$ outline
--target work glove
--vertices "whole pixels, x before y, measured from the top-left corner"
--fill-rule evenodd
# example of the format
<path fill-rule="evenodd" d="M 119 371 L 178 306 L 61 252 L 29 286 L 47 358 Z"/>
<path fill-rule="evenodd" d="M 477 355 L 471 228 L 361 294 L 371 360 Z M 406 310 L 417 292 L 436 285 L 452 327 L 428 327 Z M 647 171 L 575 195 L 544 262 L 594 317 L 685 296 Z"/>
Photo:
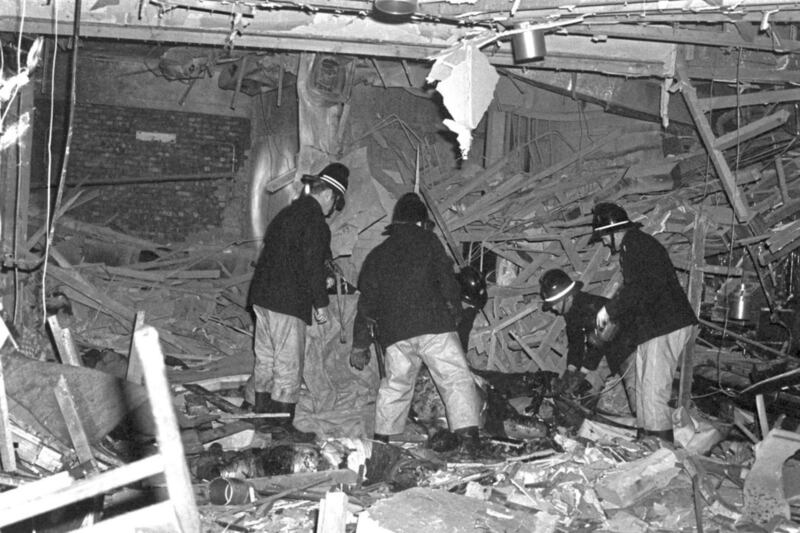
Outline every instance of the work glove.
<path fill-rule="evenodd" d="M 328 321 L 328 317 L 327 308 L 315 308 L 314 311 L 314 318 L 318 324 L 323 324 Z"/>
<path fill-rule="evenodd" d="M 371 354 L 369 348 L 352 348 L 350 356 L 350 365 L 358 370 L 363 370 L 368 363 L 370 359 Z"/>
<path fill-rule="evenodd" d="M 596 316 L 596 327 L 598 331 L 604 331 L 606 327 L 610 320 L 609 315 L 605 306 L 603 306 L 598 312 Z"/>

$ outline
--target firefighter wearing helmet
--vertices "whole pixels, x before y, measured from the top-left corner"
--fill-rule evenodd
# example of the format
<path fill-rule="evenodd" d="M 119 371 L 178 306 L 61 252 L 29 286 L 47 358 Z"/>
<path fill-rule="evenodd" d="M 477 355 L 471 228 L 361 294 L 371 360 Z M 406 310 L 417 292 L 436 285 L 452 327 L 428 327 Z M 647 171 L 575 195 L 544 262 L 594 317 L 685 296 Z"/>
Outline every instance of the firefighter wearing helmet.
<path fill-rule="evenodd" d="M 427 208 L 416 193 L 407 193 L 398 200 L 393 213 L 392 221 L 385 233 L 389 236 L 366 256 L 360 272 L 358 286 L 360 292 L 354 324 L 351 365 L 361 371 L 368 363 L 370 339 L 368 321 L 377 323 L 377 336 L 384 353 L 385 376 L 381 381 L 376 402 L 375 439 L 388 442 L 390 436 L 403 432 L 411 404 L 417 375 L 423 362 L 427 366 L 445 405 L 449 429 L 460 435 L 465 452 L 472 454 L 478 450 L 480 400 L 476 386 L 456 331 L 456 326 L 461 310 L 461 291 L 453 270 L 453 263 L 435 234 L 429 228 Z"/>
<path fill-rule="evenodd" d="M 613 337 L 605 337 L 596 331 L 596 313 L 608 302 L 607 298 L 582 291 L 583 283 L 572 279 L 567 273 L 559 269 L 552 269 L 545 272 L 540 278 L 540 294 L 542 301 L 542 309 L 564 317 L 565 321 L 568 347 L 567 356 L 567 368 L 560 380 L 561 390 L 565 393 L 580 396 L 599 389 L 602 379 L 598 372 L 599 365 L 604 356 L 611 372 L 626 377 L 626 389 L 634 387 L 634 373 L 623 371 L 627 368 L 629 357 L 634 349 L 624 328 L 617 331 Z"/>
<path fill-rule="evenodd" d="M 245 387 L 245 398 L 256 413 L 282 413 L 289 416 L 275 419 L 272 430 L 288 433 L 288 437 L 298 440 L 313 439 L 313 434 L 300 433 L 293 425 L 296 404 L 299 398 L 304 362 L 306 327 L 312 324 L 312 318 L 318 323 L 326 323 L 329 300 L 326 287 L 327 275 L 326 262 L 331 256 L 331 231 L 325 219 L 335 211 L 343 209 L 348 182 L 349 169 L 341 163 L 330 163 L 318 174 L 302 176 L 303 190 L 299 198 L 280 211 L 268 225 L 249 291 L 248 301 L 255 315 L 254 349 L 255 359 L 253 374 Z"/>
<path fill-rule="evenodd" d="M 614 253 L 618 253 L 623 282 L 619 290 L 596 314 L 596 326 L 602 331 L 610 324 L 629 320 L 631 337 L 636 346 L 635 359 L 635 409 L 640 435 L 653 435 L 669 442 L 673 441 L 672 412 L 668 403 L 671 398 L 673 380 L 680 356 L 689 340 L 697 318 L 677 277 L 674 267 L 664 246 L 654 237 L 642 231 L 637 223 L 631 221 L 626 211 L 615 203 L 598 203 L 593 210 L 593 242 L 601 241 Z"/>

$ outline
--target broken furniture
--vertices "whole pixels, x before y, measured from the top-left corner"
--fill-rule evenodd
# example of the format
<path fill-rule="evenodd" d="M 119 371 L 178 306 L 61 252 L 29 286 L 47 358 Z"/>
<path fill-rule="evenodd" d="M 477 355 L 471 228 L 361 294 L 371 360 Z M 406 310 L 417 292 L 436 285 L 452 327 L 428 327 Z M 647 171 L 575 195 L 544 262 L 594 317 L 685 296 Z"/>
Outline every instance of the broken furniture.
<path fill-rule="evenodd" d="M 164 474 L 169 499 L 98 523 L 89 529 L 96 531 L 113 531 L 117 528 L 129 529 L 131 525 L 167 527 L 187 533 L 200 531 L 200 522 L 174 411 L 156 330 L 151 327 L 143 327 L 134 332 L 134 343 L 140 356 L 156 430 L 159 452 L 138 461 L 98 474 L 76 479 L 73 471 L 65 471 L 0 494 L 0 528 L 60 507 L 92 497 L 159 474 Z"/>

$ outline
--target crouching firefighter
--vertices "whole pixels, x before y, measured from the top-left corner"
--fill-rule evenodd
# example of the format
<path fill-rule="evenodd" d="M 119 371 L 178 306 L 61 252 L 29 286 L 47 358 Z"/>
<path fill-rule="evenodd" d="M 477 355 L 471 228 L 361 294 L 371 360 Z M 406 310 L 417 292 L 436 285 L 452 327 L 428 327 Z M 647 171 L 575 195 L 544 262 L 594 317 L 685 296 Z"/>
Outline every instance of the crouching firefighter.
<path fill-rule="evenodd" d="M 453 264 L 437 237 L 429 228 L 427 209 L 417 194 L 409 193 L 401 197 L 395 206 L 391 223 L 385 231 L 389 237 L 368 254 L 361 269 L 358 286 L 360 293 L 354 325 L 351 365 L 361 371 L 369 360 L 370 335 L 368 324 L 369 319 L 376 321 L 380 344 L 384 347 L 385 376 L 381 379 L 376 402 L 375 440 L 388 442 L 389 436 L 403 433 L 411 404 L 416 378 L 422 363 L 426 364 L 445 405 L 449 429 L 461 437 L 464 452 L 476 454 L 479 444 L 479 417 L 481 401 L 456 330 L 456 325 L 461 313 L 460 288 L 453 271 Z"/>
<path fill-rule="evenodd" d="M 329 301 L 326 285 L 327 272 L 325 264 L 330 257 L 331 232 L 325 219 L 336 210 L 341 211 L 344 206 L 349 174 L 348 167 L 339 163 L 330 163 L 318 175 L 303 175 L 304 190 L 300 197 L 279 212 L 266 228 L 262 251 L 257 261 L 247 300 L 252 307 L 255 317 L 254 351 L 255 357 L 253 374 L 245 389 L 245 398 L 256 413 L 284 413 L 286 418 L 276 420 L 271 429 L 285 431 L 292 440 L 311 440 L 315 435 L 299 432 L 293 425 L 296 404 L 298 400 L 303 373 L 307 325 L 312 325 L 312 316 L 320 325 L 328 320 L 327 308 Z"/>
<path fill-rule="evenodd" d="M 626 390 L 632 412 L 635 407 L 634 393 L 635 389 L 635 372 L 626 370 L 633 362 L 631 355 L 636 347 L 630 337 L 629 328 L 624 324 L 616 324 L 607 326 L 606 330 L 598 332 L 596 328 L 596 314 L 609 300 L 605 297 L 582 291 L 583 283 L 572 279 L 567 273 L 559 269 L 552 269 L 545 272 L 540 278 L 540 295 L 542 299 L 542 309 L 564 317 L 566 326 L 567 344 L 567 368 L 561 379 L 563 393 L 580 397 L 594 391 L 588 377 L 596 371 L 604 356 L 611 372 L 624 377 Z"/>

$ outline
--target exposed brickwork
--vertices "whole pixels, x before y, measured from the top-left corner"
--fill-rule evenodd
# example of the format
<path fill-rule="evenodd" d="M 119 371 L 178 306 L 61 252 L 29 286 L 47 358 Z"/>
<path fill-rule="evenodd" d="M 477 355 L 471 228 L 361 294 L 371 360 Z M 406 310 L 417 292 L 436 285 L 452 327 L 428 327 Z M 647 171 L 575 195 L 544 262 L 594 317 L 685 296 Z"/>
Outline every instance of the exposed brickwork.
<path fill-rule="evenodd" d="M 145 177 L 155 178 L 179 175 L 222 173 L 237 169 L 243 164 L 245 150 L 249 148 L 250 122 L 242 118 L 103 105 L 81 104 L 76 108 L 68 172 L 68 183 L 105 181 Z M 224 208 L 233 181 L 221 180 L 197 180 L 139 184 L 103 185 L 101 198 L 83 205 L 72 213 L 76 217 L 95 223 L 104 223 L 128 233 L 161 242 L 179 242 L 191 234 L 220 227 Z M 136 131 L 175 135 L 175 142 L 137 140 Z"/>

